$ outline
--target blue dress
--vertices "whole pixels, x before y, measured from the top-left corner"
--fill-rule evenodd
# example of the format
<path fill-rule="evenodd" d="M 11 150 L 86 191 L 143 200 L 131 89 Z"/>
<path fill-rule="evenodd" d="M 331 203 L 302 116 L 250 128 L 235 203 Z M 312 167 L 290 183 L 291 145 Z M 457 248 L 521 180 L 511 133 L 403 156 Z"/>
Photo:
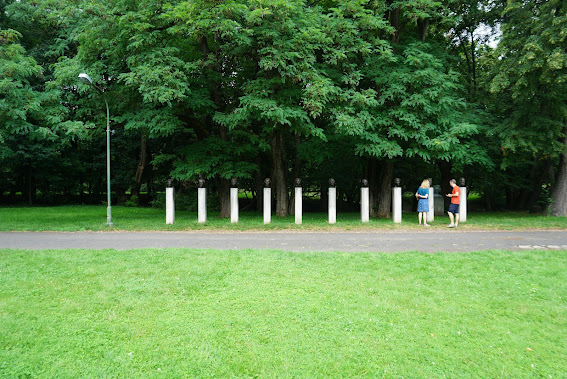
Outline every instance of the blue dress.
<path fill-rule="evenodd" d="M 428 212 L 429 210 L 428 198 L 418 198 L 419 200 L 418 201 L 417 212 Z M 417 191 L 418 194 L 424 196 L 429 195 L 429 189 L 426 189 L 419 187 Z"/>

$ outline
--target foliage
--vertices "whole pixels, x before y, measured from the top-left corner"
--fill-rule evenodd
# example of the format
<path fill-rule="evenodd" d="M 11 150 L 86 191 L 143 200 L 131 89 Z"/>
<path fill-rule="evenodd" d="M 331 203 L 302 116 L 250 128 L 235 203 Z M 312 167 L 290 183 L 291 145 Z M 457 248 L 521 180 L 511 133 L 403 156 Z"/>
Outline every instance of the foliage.
<path fill-rule="evenodd" d="M 526 1 L 528 2 L 511 1 L 505 9 L 502 27 L 502 39 L 496 51 L 490 85 L 490 89 L 500 100 L 498 112 L 502 123 L 494 130 L 501 136 L 503 153 L 502 168 L 513 167 L 520 161 L 531 160 L 534 172 L 543 172 L 545 176 L 530 175 L 528 180 L 535 183 L 540 192 L 543 184 L 555 182 L 555 176 L 548 174 L 567 150 L 564 139 L 567 131 L 567 55 L 565 48 L 567 41 L 567 18 L 563 2 L 553 0 L 542 2 Z M 567 183 L 567 177 L 560 165 L 554 189 L 564 192 Z M 564 201 L 560 201 L 563 205 L 558 203 L 559 207 L 564 209 Z"/>
<path fill-rule="evenodd" d="M 514 151 L 523 151 L 529 154 L 556 154 L 564 149 L 557 138 L 562 131 L 567 110 L 566 96 L 567 82 L 567 54 L 564 48 L 567 38 L 567 19 L 559 1 L 547 1 L 540 5 L 534 2 L 522 3 L 512 1 L 506 9 L 502 40 L 496 53 L 500 55 L 498 63 L 494 68 L 495 75 L 491 84 L 491 90 L 501 96 L 506 96 L 509 100 L 505 109 L 507 117 L 498 131 L 504 135 L 503 149 Z"/>
<path fill-rule="evenodd" d="M 388 167 L 422 167 L 430 176 L 467 175 L 482 194 L 504 193 L 508 203 L 525 209 L 538 202 L 544 188 L 555 185 L 555 178 L 539 177 L 531 172 L 553 172 L 565 148 L 561 142 L 565 120 L 565 12 L 560 0 L 499 2 L 465 0 L 449 1 L 349 1 L 262 0 L 139 2 L 128 0 L 102 2 L 61 0 L 0 1 L 0 142 L 0 159 L 5 180 L 0 186 L 0 194 L 26 193 L 29 202 L 48 198 L 56 202 L 75 197 L 94 204 L 104 195 L 106 109 L 98 90 L 76 82 L 78 73 L 87 72 L 110 103 L 112 188 L 119 202 L 128 201 L 128 193 L 137 197 L 143 185 L 154 198 L 169 178 L 189 186 L 202 176 L 219 195 L 222 214 L 227 179 L 237 177 L 251 192 L 257 192 L 263 177 L 270 177 L 278 191 L 278 202 L 289 199 L 292 177 L 302 177 L 313 191 L 323 192 L 329 175 L 344 185 L 343 192 L 355 203 L 359 179 L 364 175 L 373 183 L 390 180 L 386 169 L 376 173 L 374 161 Z M 503 36 L 496 51 L 488 44 L 500 24 Z M 395 174 L 411 182 L 421 174 L 400 172 Z M 373 201 L 386 196 L 390 186 L 384 185 Z M 517 174 L 527 170 L 530 174 L 515 181 Z M 432 166 L 446 164 L 448 171 Z M 505 185 L 493 185 L 493 177 Z"/>
<path fill-rule="evenodd" d="M 197 191 L 193 188 L 184 188 L 182 192 L 178 191 L 175 195 L 175 212 L 187 212 L 196 213 L 198 209 Z M 214 193 L 207 193 L 206 204 L 207 213 L 216 214 L 218 211 L 218 196 Z M 152 201 L 151 206 L 163 212 L 166 208 L 166 204 L 165 193 L 159 193 L 156 198 Z M 157 215 L 157 213 L 152 212 L 147 215 L 153 218 L 153 215 Z"/>

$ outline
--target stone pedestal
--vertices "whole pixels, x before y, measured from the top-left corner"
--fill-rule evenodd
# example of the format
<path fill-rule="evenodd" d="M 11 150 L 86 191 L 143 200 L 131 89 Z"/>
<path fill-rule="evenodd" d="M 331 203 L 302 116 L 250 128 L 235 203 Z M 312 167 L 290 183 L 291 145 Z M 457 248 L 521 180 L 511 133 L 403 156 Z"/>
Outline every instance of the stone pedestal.
<path fill-rule="evenodd" d="M 401 187 L 394 187 L 392 191 L 392 214 L 393 222 L 396 223 L 401 223 L 402 221 L 402 194 Z"/>
<path fill-rule="evenodd" d="M 175 215 L 174 196 L 174 189 L 173 187 L 170 187 L 166 188 L 166 224 L 174 224 Z"/>
<path fill-rule="evenodd" d="M 263 212 L 264 224 L 269 224 L 271 221 L 271 188 L 264 188 L 263 193 Z"/>
<path fill-rule="evenodd" d="M 459 222 L 466 222 L 467 220 L 467 187 L 460 187 L 460 196 L 459 217 Z"/>
<path fill-rule="evenodd" d="M 230 188 L 230 196 L 231 218 L 231 223 L 238 223 L 239 213 L 238 192 L 238 188 Z"/>
<path fill-rule="evenodd" d="M 198 188 L 198 223 L 206 223 L 207 219 L 206 199 L 206 195 L 207 189 L 205 188 Z"/>
<path fill-rule="evenodd" d="M 328 220 L 329 224 L 335 224 L 336 222 L 336 188 L 329 188 L 328 193 Z"/>
<path fill-rule="evenodd" d="M 441 193 L 441 186 L 439 185 L 435 185 L 433 186 L 434 190 L 434 215 L 439 216 L 446 216 L 445 212 L 444 197 Z"/>
<path fill-rule="evenodd" d="M 295 224 L 302 224 L 302 187 L 295 187 Z"/>
<path fill-rule="evenodd" d="M 434 217 L 435 209 L 434 205 L 435 201 L 434 194 L 434 189 L 430 187 L 429 190 L 428 200 L 429 208 L 427 215 L 427 221 L 428 223 L 434 221 Z"/>
<path fill-rule="evenodd" d="M 369 204 L 369 188 L 365 187 L 364 187 L 362 188 L 361 189 L 361 222 L 365 223 L 369 222 L 370 209 Z"/>

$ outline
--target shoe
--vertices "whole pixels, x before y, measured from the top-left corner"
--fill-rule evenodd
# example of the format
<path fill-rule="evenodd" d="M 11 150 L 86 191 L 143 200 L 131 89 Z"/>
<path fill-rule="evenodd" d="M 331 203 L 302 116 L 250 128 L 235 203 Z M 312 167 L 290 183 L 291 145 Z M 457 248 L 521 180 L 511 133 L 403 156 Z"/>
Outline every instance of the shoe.
<path fill-rule="evenodd" d="M 457 227 L 453 224 L 451 224 L 446 227 L 448 228 L 453 228 Z"/>
<path fill-rule="evenodd" d="M 425 227 L 429 227 L 432 225 L 428 224 L 424 224 Z"/>

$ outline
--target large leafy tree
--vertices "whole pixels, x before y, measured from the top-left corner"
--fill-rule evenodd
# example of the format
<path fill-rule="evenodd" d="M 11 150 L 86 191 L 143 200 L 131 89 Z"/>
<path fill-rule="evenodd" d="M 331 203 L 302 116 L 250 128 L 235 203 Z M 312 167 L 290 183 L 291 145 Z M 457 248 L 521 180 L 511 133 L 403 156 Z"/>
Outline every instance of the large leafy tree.
<path fill-rule="evenodd" d="M 288 161 L 286 157 L 286 142 L 290 135 L 325 138 L 323 130 L 314 123 L 313 119 L 320 114 L 319 91 L 328 84 L 316 64 L 317 52 L 325 48 L 325 36 L 321 29 L 321 14 L 317 8 L 307 7 L 304 1 L 270 1 L 262 2 L 254 1 L 246 5 L 239 21 L 243 28 L 242 33 L 249 37 L 238 41 L 228 52 L 233 59 L 241 58 L 240 62 L 246 69 L 239 72 L 248 76 L 241 87 L 241 96 L 223 113 L 217 113 L 215 120 L 233 130 L 245 128 L 253 131 L 269 144 L 272 161 L 272 177 L 276 190 L 276 215 L 286 216 L 289 210 L 288 179 Z"/>
<path fill-rule="evenodd" d="M 64 185 L 64 168 L 71 168 L 70 161 L 61 156 L 60 152 L 69 149 L 75 140 L 82 136 L 81 123 L 68 121 L 69 112 L 61 103 L 59 89 L 51 84 L 52 77 L 49 68 L 49 54 L 55 42 L 52 34 L 43 35 L 39 32 L 48 22 L 39 23 L 34 29 L 29 26 L 30 12 L 24 12 L 21 2 L 2 2 L 0 9 L 2 15 L 0 29 L 0 102 L 0 159 L 6 172 L 4 185 L 9 184 L 11 192 L 18 191 L 27 194 L 27 199 L 30 204 L 38 186 L 44 192 L 62 190 L 57 184 Z"/>
<path fill-rule="evenodd" d="M 111 108 L 113 188 L 122 196 L 129 188 L 135 196 L 140 190 L 143 181 L 149 183 L 154 179 L 160 180 L 157 185 L 164 186 L 168 171 L 155 177 L 151 169 L 152 157 L 160 157 L 165 143 L 171 142 L 177 132 L 181 138 L 192 135 L 185 130 L 182 115 L 184 108 L 180 106 L 191 94 L 189 73 L 191 68 L 182 58 L 185 53 L 180 50 L 181 39 L 171 35 L 167 31 L 169 24 L 163 17 L 161 2 L 117 1 L 113 3 L 96 4 L 89 2 L 69 3 L 68 6 L 76 10 L 68 37 L 76 47 L 76 51 L 58 59 L 55 69 L 58 84 L 63 88 L 76 89 L 78 72 L 87 72 L 95 80 L 95 84 L 104 91 Z M 100 94 L 85 86 L 80 86 L 75 90 L 66 91 L 64 100 L 76 110 L 76 117 L 85 120 L 96 120 L 97 127 L 91 131 L 93 139 L 103 140 L 102 135 L 105 126 L 104 107 Z M 168 152 L 175 154 L 179 145 L 176 140 L 170 146 L 175 150 Z M 163 166 L 163 157 L 158 163 Z"/>
<path fill-rule="evenodd" d="M 550 207 L 551 214 L 562 216 L 567 215 L 567 79 L 567 7 L 563 1 L 557 0 L 547 1 L 510 1 L 505 11 L 502 27 L 502 38 L 496 51 L 494 74 L 491 86 L 491 91 L 506 100 L 501 102 L 503 119 L 502 125 L 498 130 L 503 140 L 502 149 L 511 160 L 531 158 L 534 162 L 560 160 Z M 537 180 L 540 186 L 542 180 Z"/>
<path fill-rule="evenodd" d="M 231 136 L 240 136 L 239 140 L 230 140 L 243 152 L 256 150 L 260 156 L 269 150 L 272 163 L 271 175 L 276 189 L 276 215 L 287 216 L 289 209 L 287 144 L 295 136 L 325 138 L 323 130 L 313 121 L 321 112 L 323 99 L 320 93 L 330 86 L 317 63 L 318 52 L 326 50 L 326 36 L 322 31 L 323 19 L 319 8 L 310 7 L 303 1 L 242 1 L 214 3 L 198 10 L 193 2 L 181 3 L 172 14 L 184 23 L 177 29 L 196 36 L 208 60 L 205 75 L 212 85 L 211 94 L 216 106 L 216 112 L 212 121 L 219 126 L 221 139 L 225 141 Z M 238 171 L 246 173 L 247 167 L 241 166 Z M 234 149 L 224 149 L 225 155 Z"/>
<path fill-rule="evenodd" d="M 482 131 L 472 116 L 474 112 L 461 97 L 460 79 L 457 72 L 451 69 L 450 60 L 445 51 L 440 27 L 445 9 L 438 2 L 393 2 L 379 6 L 370 2 L 358 2 L 338 8 L 335 12 L 341 12 L 338 24 L 328 23 L 337 34 L 336 39 L 347 37 L 342 46 L 353 46 L 353 49 L 346 49 L 343 64 L 331 68 L 340 74 L 335 90 L 337 102 L 330 109 L 331 121 L 338 131 L 356 140 L 355 154 L 370 159 L 368 174 L 370 179 L 372 203 L 377 205 L 376 215 L 384 217 L 389 215 L 391 187 L 396 159 L 415 159 L 430 162 L 458 162 L 462 164 L 482 163 L 489 166 L 490 161 L 473 137 Z M 381 174 L 378 178 L 377 166 L 381 167 Z M 385 24 L 385 16 L 390 24 Z M 351 31 L 351 36 L 343 31 Z"/>

